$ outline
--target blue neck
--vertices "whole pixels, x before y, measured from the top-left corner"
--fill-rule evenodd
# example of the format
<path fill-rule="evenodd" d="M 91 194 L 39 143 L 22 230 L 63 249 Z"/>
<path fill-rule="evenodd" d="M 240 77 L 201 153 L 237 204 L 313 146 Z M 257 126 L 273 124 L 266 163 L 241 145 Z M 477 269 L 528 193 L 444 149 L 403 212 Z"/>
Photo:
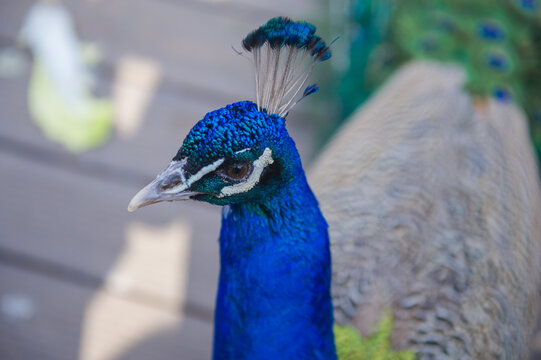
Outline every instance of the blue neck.
<path fill-rule="evenodd" d="M 327 225 L 319 209 L 317 201 L 308 185 L 299 160 L 298 165 L 289 181 L 276 192 L 259 202 L 236 204 L 224 209 L 220 239 L 221 268 L 215 318 L 214 359 L 336 359 L 332 328 L 333 318 L 330 290 L 331 272 Z"/>

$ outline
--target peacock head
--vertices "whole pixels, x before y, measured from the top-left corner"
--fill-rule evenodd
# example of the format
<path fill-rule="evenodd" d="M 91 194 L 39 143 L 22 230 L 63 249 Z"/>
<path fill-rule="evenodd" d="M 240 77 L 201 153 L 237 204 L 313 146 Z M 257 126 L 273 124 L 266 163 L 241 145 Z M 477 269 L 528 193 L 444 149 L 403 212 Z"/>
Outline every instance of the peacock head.
<path fill-rule="evenodd" d="M 281 171 L 292 162 L 293 155 L 283 151 L 284 143 L 290 141 L 285 125 L 285 120 L 277 114 L 269 114 L 258 110 L 255 103 L 247 101 L 232 104 L 209 113 L 191 129 L 177 153 L 165 171 L 158 175 L 156 179 L 139 192 L 130 203 L 129 211 L 155 202 L 188 199 L 201 200 L 220 205 L 249 201 L 264 197 L 278 186 L 287 172 Z"/>
<path fill-rule="evenodd" d="M 209 113 L 192 128 L 169 166 L 131 200 L 128 209 L 132 211 L 143 206 L 162 201 L 193 199 L 221 205 L 265 199 L 300 169 L 298 154 L 285 126 L 285 118 L 293 106 L 301 99 L 318 91 L 315 85 L 305 86 L 315 63 L 330 58 L 330 52 L 327 46 L 315 32 L 315 26 L 304 22 L 294 22 L 285 17 L 274 18 L 258 29 L 250 33 L 243 41 L 244 50 L 252 53 L 256 74 L 256 102 L 246 101 L 235 103 Z"/>

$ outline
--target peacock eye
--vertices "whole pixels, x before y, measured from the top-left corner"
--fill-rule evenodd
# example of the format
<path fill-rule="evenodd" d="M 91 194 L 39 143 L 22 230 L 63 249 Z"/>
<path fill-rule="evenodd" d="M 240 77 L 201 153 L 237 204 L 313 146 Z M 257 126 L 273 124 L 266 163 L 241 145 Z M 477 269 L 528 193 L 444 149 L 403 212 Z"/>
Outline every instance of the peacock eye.
<path fill-rule="evenodd" d="M 240 163 L 234 163 L 230 164 L 223 170 L 222 174 L 226 177 L 230 179 L 235 181 L 242 180 L 248 177 L 251 173 L 253 169 L 252 163 L 248 162 L 244 162 Z"/>

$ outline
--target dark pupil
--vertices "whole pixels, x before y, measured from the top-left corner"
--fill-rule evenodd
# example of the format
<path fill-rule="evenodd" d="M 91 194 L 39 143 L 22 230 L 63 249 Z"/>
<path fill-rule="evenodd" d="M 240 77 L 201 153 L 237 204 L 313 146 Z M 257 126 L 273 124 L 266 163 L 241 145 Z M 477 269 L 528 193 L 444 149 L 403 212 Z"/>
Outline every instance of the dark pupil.
<path fill-rule="evenodd" d="M 231 166 L 227 169 L 227 175 L 232 178 L 235 179 L 240 179 L 244 178 L 247 174 L 248 170 L 248 166 L 245 162 L 244 164 L 240 163 L 239 164 L 235 164 Z"/>

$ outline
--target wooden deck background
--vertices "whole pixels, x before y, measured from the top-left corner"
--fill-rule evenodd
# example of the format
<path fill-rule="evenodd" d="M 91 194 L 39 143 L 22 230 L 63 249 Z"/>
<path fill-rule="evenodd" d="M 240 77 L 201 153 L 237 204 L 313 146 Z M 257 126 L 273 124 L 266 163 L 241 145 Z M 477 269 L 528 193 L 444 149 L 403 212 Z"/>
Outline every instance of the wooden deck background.
<path fill-rule="evenodd" d="M 322 10 L 318 2 L 309 0 L 266 0 L 254 2 L 247 0 L 76 0 L 64 2 L 72 14 L 81 40 L 97 42 L 104 57 L 97 70 L 100 93 L 112 95 L 116 90 L 140 92 L 137 78 L 119 80 L 127 67 L 146 69 L 159 80 L 144 112 L 140 129 L 128 137 L 118 133 L 102 148 L 74 156 L 46 139 L 29 118 L 26 99 L 31 60 L 29 54 L 22 75 L 0 79 L 0 173 L 0 359 L 79 359 L 83 360 L 114 359 L 209 359 L 211 354 L 213 310 L 218 271 L 218 235 L 221 209 L 202 203 L 169 203 L 128 214 L 126 207 L 131 197 L 169 163 L 190 127 L 207 112 L 235 101 L 251 98 L 253 85 L 251 64 L 232 50 L 232 45 L 239 48 L 242 36 L 274 15 L 283 15 L 316 21 Z M 2 0 L 0 4 L 0 50 L 13 47 L 31 0 Z M 321 111 L 301 105 L 291 116 L 291 130 L 299 145 L 303 158 L 308 161 L 314 150 L 313 130 L 304 124 Z"/>
<path fill-rule="evenodd" d="M 218 274 L 218 254 L 219 208 L 194 202 L 163 204 L 129 214 L 125 209 L 130 198 L 168 164 L 190 127 L 207 112 L 235 101 L 250 98 L 253 85 L 250 64 L 232 51 L 231 46 L 240 47 L 240 38 L 272 16 L 282 15 L 319 22 L 327 10 L 316 0 L 73 0 L 64 2 L 73 15 L 81 40 L 97 42 L 105 56 L 97 70 L 99 91 L 109 95 L 122 91 L 136 94 L 134 98 L 144 104 L 144 97 L 137 97 L 145 81 L 136 77 L 124 79 L 122 74 L 128 68 L 149 72 L 156 80 L 146 107 L 142 106 L 141 126 L 134 133 L 123 136 L 119 131 L 104 147 L 79 155 L 73 155 L 47 140 L 30 120 L 26 100 L 31 57 L 20 75 L 0 79 L 0 177 L 0 359 L 109 360 L 158 359 L 209 359 L 211 354 L 213 308 Z M 309 162 L 315 150 L 315 131 L 308 124 L 325 118 L 329 112 L 323 99 L 302 105 L 291 114 L 290 129 L 305 162 Z M 31 0 L 1 0 L 0 5 L 0 50 L 13 47 L 26 12 L 32 4 Z"/>

